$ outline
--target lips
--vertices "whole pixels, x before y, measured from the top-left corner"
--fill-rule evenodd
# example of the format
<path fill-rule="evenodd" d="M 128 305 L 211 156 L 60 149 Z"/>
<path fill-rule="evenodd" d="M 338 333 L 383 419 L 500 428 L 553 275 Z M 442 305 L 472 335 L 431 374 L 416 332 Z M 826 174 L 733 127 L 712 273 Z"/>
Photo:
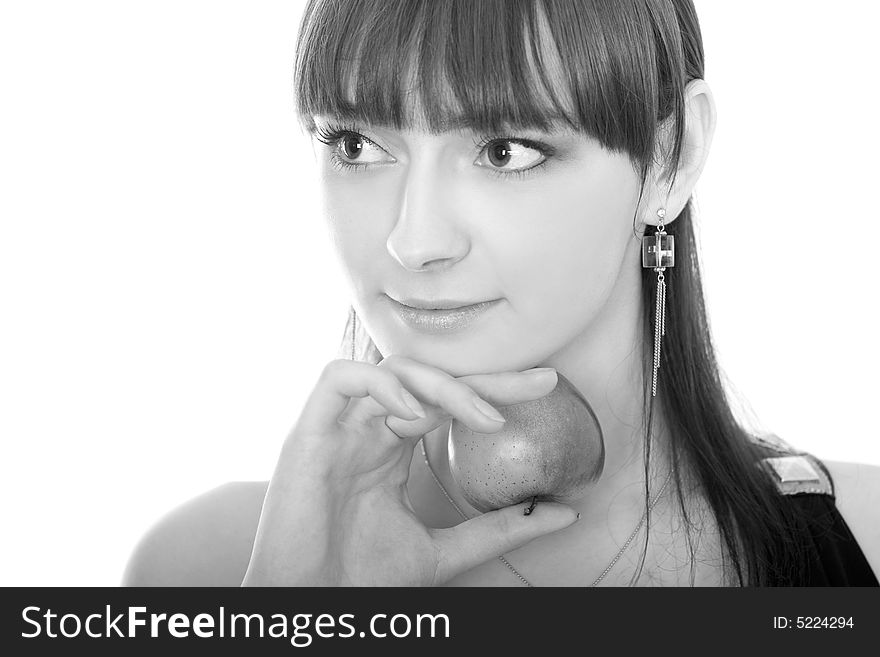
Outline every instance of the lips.
<path fill-rule="evenodd" d="M 391 304 L 399 318 L 408 326 L 422 332 L 431 333 L 442 333 L 461 330 L 469 326 L 503 300 L 497 299 L 477 302 L 459 301 L 447 299 L 425 300 L 406 298 L 399 301 L 389 296 Z"/>
<path fill-rule="evenodd" d="M 486 302 L 480 301 L 458 301 L 447 299 L 423 300 L 412 298 L 403 298 L 397 299 L 391 298 L 399 303 L 420 310 L 453 310 L 478 305 Z"/>

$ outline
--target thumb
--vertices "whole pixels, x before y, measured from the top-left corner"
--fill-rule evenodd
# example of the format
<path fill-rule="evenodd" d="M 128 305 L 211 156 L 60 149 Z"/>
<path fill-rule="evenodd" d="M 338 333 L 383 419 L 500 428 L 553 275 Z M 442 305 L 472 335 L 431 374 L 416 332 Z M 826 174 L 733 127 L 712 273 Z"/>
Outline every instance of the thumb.
<path fill-rule="evenodd" d="M 488 560 L 519 547 L 539 537 L 568 527 L 577 520 L 578 514 L 568 505 L 550 502 L 539 502 L 529 516 L 524 515 L 523 510 L 529 506 L 528 502 L 485 513 L 451 528 L 431 530 L 439 559 L 434 585 L 439 585 L 468 570 Z"/>

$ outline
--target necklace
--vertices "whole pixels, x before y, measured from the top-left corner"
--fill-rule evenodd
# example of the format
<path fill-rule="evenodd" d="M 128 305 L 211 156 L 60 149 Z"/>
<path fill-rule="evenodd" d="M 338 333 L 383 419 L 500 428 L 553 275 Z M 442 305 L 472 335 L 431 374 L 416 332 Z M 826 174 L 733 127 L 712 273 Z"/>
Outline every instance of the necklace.
<path fill-rule="evenodd" d="M 658 493 L 645 511 L 636 527 L 609 564 L 590 586 L 595 587 L 604 579 L 627 549 L 638 533 L 646 520 L 648 512 L 653 509 L 663 494 L 671 478 L 672 471 L 669 472 L 663 485 Z M 446 498 L 464 520 L 469 520 L 468 517 L 451 497 L 433 470 L 428 459 L 424 444 L 424 438 L 420 442 L 422 452 L 426 465 L 434 480 Z M 497 558 L 517 577 L 528 587 L 535 586 L 515 569 L 503 554 Z"/>

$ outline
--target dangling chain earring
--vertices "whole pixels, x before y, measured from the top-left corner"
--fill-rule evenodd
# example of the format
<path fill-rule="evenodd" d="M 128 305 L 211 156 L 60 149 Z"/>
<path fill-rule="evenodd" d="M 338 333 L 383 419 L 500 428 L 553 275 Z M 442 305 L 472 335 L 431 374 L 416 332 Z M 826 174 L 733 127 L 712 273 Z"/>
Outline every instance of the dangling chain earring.
<path fill-rule="evenodd" d="M 674 267 L 674 236 L 666 234 L 663 221 L 666 214 L 665 208 L 661 208 L 656 211 L 660 220 L 654 235 L 645 239 L 642 245 L 642 260 L 643 268 L 652 268 L 658 272 L 656 294 L 654 334 L 654 356 L 653 363 L 652 396 L 656 396 L 657 374 L 660 364 L 661 340 L 665 333 L 665 298 L 666 288 L 664 272 L 667 267 Z"/>

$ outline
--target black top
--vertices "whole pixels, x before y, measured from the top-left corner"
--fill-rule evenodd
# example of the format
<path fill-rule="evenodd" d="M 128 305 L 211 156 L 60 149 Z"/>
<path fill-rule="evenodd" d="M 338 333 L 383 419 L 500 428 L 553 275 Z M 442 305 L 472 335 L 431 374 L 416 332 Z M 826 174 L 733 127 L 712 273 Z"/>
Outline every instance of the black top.
<path fill-rule="evenodd" d="M 785 502 L 795 506 L 795 522 L 799 525 L 797 534 L 806 537 L 802 547 L 807 553 L 808 568 L 799 584 L 806 586 L 880 586 L 877 578 L 851 531 L 837 508 L 835 486 L 829 470 L 821 460 L 807 452 L 795 449 L 776 435 L 755 437 L 761 464 L 771 476 Z M 780 579 L 778 585 L 791 586 Z"/>
<path fill-rule="evenodd" d="M 802 507 L 806 516 L 815 520 L 807 531 L 808 548 L 810 552 L 810 566 L 805 586 L 880 586 L 864 554 L 837 508 L 834 495 L 817 493 L 792 495 L 787 498 Z"/>

